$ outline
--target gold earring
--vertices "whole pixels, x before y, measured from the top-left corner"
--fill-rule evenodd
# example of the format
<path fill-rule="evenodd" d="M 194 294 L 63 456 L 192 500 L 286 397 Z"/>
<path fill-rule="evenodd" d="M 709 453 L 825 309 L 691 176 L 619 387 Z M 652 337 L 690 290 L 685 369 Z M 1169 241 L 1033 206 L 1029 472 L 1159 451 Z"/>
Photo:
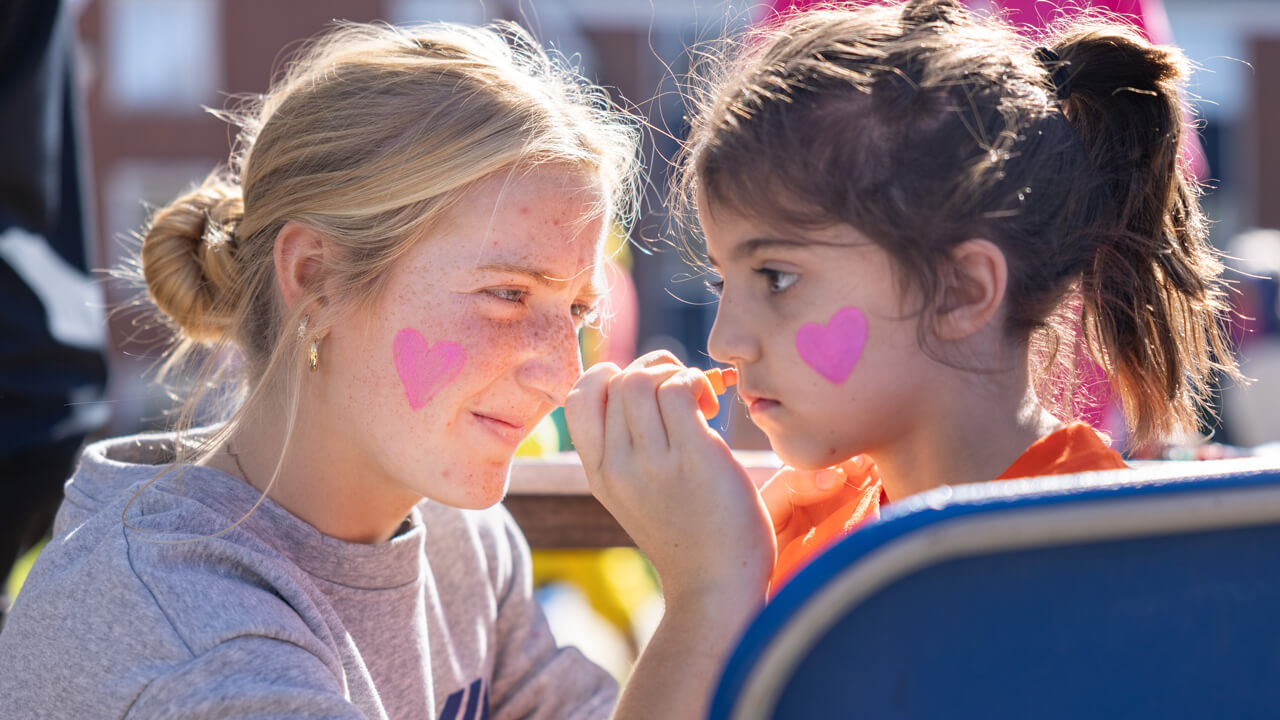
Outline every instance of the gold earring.
<path fill-rule="evenodd" d="M 318 338 L 313 336 L 310 343 L 309 352 L 309 367 L 311 372 L 316 372 L 318 368 Z"/>
<path fill-rule="evenodd" d="M 297 331 L 299 340 L 303 340 L 305 337 L 306 330 L 309 323 L 309 314 L 305 314 L 298 327 Z"/>

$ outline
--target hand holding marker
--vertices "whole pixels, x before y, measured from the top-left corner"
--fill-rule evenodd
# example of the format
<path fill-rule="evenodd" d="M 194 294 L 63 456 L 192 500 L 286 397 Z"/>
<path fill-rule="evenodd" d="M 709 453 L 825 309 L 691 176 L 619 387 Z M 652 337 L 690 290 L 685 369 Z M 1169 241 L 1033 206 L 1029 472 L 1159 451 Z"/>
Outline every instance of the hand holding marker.
<path fill-rule="evenodd" d="M 714 391 L 717 396 L 723 394 L 728 387 L 732 387 L 737 383 L 738 373 L 735 368 L 714 368 L 704 371 L 704 374 L 711 383 Z"/>
<path fill-rule="evenodd" d="M 702 372 L 712 386 L 714 395 L 708 398 L 699 398 L 699 403 L 705 415 L 709 420 L 718 414 L 719 402 L 717 397 L 736 384 L 738 379 L 738 371 L 734 368 L 712 368 Z"/>
<path fill-rule="evenodd" d="M 730 387 L 736 385 L 738 378 L 738 371 L 734 368 L 712 368 L 702 372 L 712 387 L 713 395 L 699 395 L 697 400 L 700 409 L 708 420 L 718 415 L 719 405 L 718 396 L 722 394 Z M 607 394 L 603 402 L 607 407 L 608 401 Z"/>

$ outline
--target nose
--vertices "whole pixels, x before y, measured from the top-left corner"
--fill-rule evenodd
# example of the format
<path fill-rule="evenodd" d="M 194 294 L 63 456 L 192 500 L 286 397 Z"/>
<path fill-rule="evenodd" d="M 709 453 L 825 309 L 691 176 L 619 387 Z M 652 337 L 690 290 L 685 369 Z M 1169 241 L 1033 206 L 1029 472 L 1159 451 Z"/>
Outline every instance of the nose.
<path fill-rule="evenodd" d="M 716 317 L 708 339 L 708 353 L 717 362 L 736 365 L 752 362 L 759 359 L 760 349 L 759 343 L 749 324 L 750 313 L 726 293 L 721 299 L 717 309 Z"/>
<path fill-rule="evenodd" d="M 569 391 L 582 374 L 582 365 L 576 325 L 571 318 L 555 318 L 530 329 L 532 341 L 528 343 L 526 356 L 517 369 L 517 381 L 524 387 L 540 395 L 548 402 L 555 406 L 562 405 Z"/>

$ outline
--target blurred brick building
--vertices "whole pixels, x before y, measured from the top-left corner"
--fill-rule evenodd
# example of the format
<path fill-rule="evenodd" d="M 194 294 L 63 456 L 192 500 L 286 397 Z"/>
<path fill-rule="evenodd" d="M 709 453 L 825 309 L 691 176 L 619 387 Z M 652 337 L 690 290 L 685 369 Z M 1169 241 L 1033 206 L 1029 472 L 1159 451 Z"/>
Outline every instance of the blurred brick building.
<path fill-rule="evenodd" d="M 259 0 L 84 0 L 81 11 L 81 75 L 86 84 L 90 144 L 97 199 L 100 257 L 116 267 L 146 217 L 147 205 L 164 204 L 227 158 L 234 130 L 202 108 L 225 108 L 235 95 L 263 92 L 292 47 L 326 29 L 336 19 L 401 23 L 448 21 L 479 24 L 498 19 L 515 20 L 584 69 L 584 73 L 651 121 L 645 164 L 661 168 L 676 146 L 662 119 L 682 116 L 669 66 L 696 37 L 697 4 L 676 0 L 601 2 L 593 0 L 487 0 L 307 0 L 303 2 L 263 2 Z M 124 354 L 116 357 L 120 417 L 155 419 L 161 404 L 142 376 L 157 355 L 163 333 L 140 326 L 137 313 L 123 312 L 112 317 L 112 333 Z M 677 301 L 662 290 L 665 281 L 680 271 L 674 253 L 637 254 L 635 271 L 642 302 L 652 309 L 641 317 L 640 337 L 706 334 L 704 309 Z M 660 190 L 654 187 L 637 234 L 653 239 L 660 233 Z M 108 292 L 110 303 L 118 304 L 128 296 L 122 285 L 114 284 Z M 712 34 L 717 35 L 725 24 L 722 11 Z"/>
<path fill-rule="evenodd" d="M 635 236 L 652 240 L 663 233 L 661 204 L 667 160 L 674 153 L 683 110 L 671 75 L 684 73 L 685 48 L 747 23 L 757 3 L 744 0 L 258 0 L 81 0 L 82 74 L 87 84 L 91 154 L 96 186 L 100 257 L 114 266 L 121 256 L 121 239 L 142 226 L 146 203 L 165 203 L 227 157 L 232 131 L 200 106 L 225 107 L 231 94 L 265 91 L 273 72 L 297 41 L 319 33 L 336 18 L 404 23 L 439 20 L 480 23 L 495 19 L 512 19 L 531 29 L 538 38 L 577 60 L 589 77 L 611 88 L 651 122 L 645 163 L 654 170 L 650 197 Z M 1201 68 L 1192 84 L 1214 187 L 1205 201 L 1220 245 L 1248 226 L 1280 227 L 1280 3 L 1275 0 L 1164 0 L 1175 40 Z M 690 363 L 705 365 L 704 343 L 715 309 L 698 282 L 679 282 L 687 273 L 674 252 L 636 253 L 634 275 L 640 300 L 639 350 L 666 345 Z M 142 333 L 125 313 L 113 319 L 113 335 L 131 353 L 154 356 L 155 334 Z M 117 382 L 130 383 L 137 392 L 114 393 L 126 401 L 147 395 L 139 364 L 118 357 Z M 121 407 L 117 415 L 136 417 L 146 409 Z M 123 299 L 117 287 L 110 300 Z"/>

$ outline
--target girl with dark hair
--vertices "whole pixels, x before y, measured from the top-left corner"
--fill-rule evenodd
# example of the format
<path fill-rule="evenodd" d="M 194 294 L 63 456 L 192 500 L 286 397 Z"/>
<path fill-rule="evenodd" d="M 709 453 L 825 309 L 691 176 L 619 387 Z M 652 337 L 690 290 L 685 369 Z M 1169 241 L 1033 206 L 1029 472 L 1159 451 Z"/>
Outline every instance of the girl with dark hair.
<path fill-rule="evenodd" d="M 708 346 L 712 357 L 739 370 L 739 396 L 787 465 L 761 492 L 778 537 L 774 584 L 888 501 L 944 484 L 1124 467 L 1121 456 L 1073 413 L 1077 356 L 1098 362 L 1124 409 L 1130 442 L 1139 446 L 1195 427 L 1214 372 L 1237 373 L 1220 322 L 1226 308 L 1220 262 L 1209 244 L 1196 190 L 1179 160 L 1185 134 L 1179 85 L 1187 75 L 1183 55 L 1105 17 L 1085 15 L 1054 26 L 1032 41 L 996 17 L 978 16 L 952 0 L 923 1 L 796 13 L 738 43 L 699 97 L 679 174 L 677 203 L 705 239 L 705 257 L 720 303 Z M 663 356 L 648 356 L 625 371 L 605 365 L 589 370 L 566 406 L 576 445 L 597 485 L 715 482 L 742 475 L 713 431 L 692 432 L 676 417 L 709 390 L 700 375 Z"/>

